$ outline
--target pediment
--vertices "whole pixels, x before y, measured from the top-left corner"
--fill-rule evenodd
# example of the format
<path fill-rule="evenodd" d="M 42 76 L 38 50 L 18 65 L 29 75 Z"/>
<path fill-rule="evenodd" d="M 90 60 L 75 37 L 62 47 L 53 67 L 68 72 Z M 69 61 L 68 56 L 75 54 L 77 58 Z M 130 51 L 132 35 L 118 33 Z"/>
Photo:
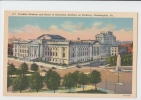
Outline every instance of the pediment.
<path fill-rule="evenodd" d="M 100 42 L 96 41 L 93 45 L 101 45 Z"/>
<path fill-rule="evenodd" d="M 35 40 L 31 40 L 29 43 L 30 44 L 36 44 L 36 45 L 40 43 Z"/>
<path fill-rule="evenodd" d="M 99 45 L 101 44 L 98 42 L 94 44 Z"/>

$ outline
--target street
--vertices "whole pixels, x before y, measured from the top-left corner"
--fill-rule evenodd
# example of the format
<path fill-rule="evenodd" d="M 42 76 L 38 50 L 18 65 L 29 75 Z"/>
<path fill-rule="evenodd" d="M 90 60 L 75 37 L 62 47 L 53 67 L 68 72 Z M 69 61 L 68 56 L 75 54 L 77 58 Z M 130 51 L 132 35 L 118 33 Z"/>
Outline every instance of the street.
<path fill-rule="evenodd" d="M 121 83 L 124 85 L 120 85 L 116 84 L 118 81 L 118 73 L 109 71 L 113 69 L 111 68 L 106 69 L 98 67 L 100 65 L 102 64 L 100 63 L 105 63 L 105 61 L 100 61 L 91 65 L 89 64 L 85 65 L 81 65 L 81 68 L 71 67 L 73 68 L 63 69 L 55 69 L 54 71 L 58 72 L 62 78 L 65 74 L 66 74 L 70 72 L 73 73 L 74 71 L 78 71 L 83 72 L 86 74 L 89 74 L 91 71 L 96 70 L 100 72 L 101 74 L 102 82 L 98 83 L 97 86 L 101 88 L 109 90 L 114 91 L 114 93 L 121 94 L 131 94 L 132 92 L 132 71 L 128 72 L 119 72 L 119 83 Z M 13 60 L 9 60 L 9 63 L 13 63 L 16 67 L 19 67 L 22 62 L 15 61 Z M 44 66 L 46 70 L 50 69 L 50 67 L 46 66 Z M 43 77 L 46 73 L 44 72 L 43 72 L 41 73 Z M 30 66 L 32 64 L 27 63 L 30 68 Z"/>

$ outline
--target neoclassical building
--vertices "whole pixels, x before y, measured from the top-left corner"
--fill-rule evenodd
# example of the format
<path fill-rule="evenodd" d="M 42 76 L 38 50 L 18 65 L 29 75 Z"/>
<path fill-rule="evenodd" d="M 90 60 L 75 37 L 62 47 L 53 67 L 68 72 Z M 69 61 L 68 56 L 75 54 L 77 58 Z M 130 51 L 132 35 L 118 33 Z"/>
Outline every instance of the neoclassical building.
<path fill-rule="evenodd" d="M 67 40 L 63 37 L 59 35 L 44 34 L 40 36 L 36 39 L 32 39 L 27 41 L 15 41 L 13 42 L 14 46 L 13 51 L 13 56 L 15 56 L 22 60 L 32 61 L 36 61 L 38 58 L 42 58 L 43 61 L 47 61 L 62 64 L 70 64 L 79 62 L 83 62 L 91 60 L 96 60 L 102 58 L 104 58 L 110 55 L 110 50 L 111 46 L 115 46 L 116 40 L 115 36 L 111 32 L 107 31 L 109 32 L 101 32 L 101 33 L 96 35 L 96 40 L 81 40 L 78 38 L 79 39 L 74 41 L 70 40 Z"/>

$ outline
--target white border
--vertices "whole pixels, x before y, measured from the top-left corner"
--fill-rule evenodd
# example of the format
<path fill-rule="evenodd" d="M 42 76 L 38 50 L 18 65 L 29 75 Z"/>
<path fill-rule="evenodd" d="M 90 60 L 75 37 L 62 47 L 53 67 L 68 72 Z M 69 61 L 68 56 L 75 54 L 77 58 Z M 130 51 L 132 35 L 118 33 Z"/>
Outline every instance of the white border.
<path fill-rule="evenodd" d="M 97 11 L 104 12 L 138 12 L 138 53 L 137 72 L 137 98 L 133 98 L 129 100 L 140 100 L 141 100 L 141 77 L 140 79 L 141 73 L 141 62 L 139 58 L 140 58 L 141 52 L 141 44 L 140 40 L 141 36 L 140 35 L 141 31 L 140 26 L 141 28 L 141 8 L 140 1 L 86 1 L 64 1 L 1 1 L 0 4 L 0 48 L 1 46 L 0 53 L 0 100 L 22 100 L 26 99 L 37 100 L 41 99 L 44 100 L 51 99 L 70 100 L 74 99 L 75 100 L 77 99 L 82 100 L 92 99 L 97 100 L 128 100 L 127 98 L 117 98 L 119 99 L 113 98 L 115 99 L 111 98 L 76 98 L 58 97 L 29 97 L 6 97 L 2 96 L 3 92 L 2 90 L 3 84 L 2 80 L 3 76 L 3 46 L 4 28 L 4 10 L 21 10 L 40 11 L 88 11 L 99 12 Z"/>

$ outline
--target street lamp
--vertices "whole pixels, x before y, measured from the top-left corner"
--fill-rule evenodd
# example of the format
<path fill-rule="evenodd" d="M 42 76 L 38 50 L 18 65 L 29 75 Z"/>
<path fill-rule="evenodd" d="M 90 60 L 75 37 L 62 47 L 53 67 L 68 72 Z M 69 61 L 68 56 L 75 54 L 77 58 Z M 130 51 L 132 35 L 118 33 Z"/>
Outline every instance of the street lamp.
<path fill-rule="evenodd" d="M 106 79 L 105 88 L 107 92 L 107 77 Z"/>
<path fill-rule="evenodd" d="M 91 73 L 92 61 L 90 64 L 90 73 Z"/>
<path fill-rule="evenodd" d="M 116 83 L 115 85 L 115 95 L 116 93 Z"/>
<path fill-rule="evenodd" d="M 117 79 L 119 85 L 119 70 L 118 72 L 118 81 Z"/>

